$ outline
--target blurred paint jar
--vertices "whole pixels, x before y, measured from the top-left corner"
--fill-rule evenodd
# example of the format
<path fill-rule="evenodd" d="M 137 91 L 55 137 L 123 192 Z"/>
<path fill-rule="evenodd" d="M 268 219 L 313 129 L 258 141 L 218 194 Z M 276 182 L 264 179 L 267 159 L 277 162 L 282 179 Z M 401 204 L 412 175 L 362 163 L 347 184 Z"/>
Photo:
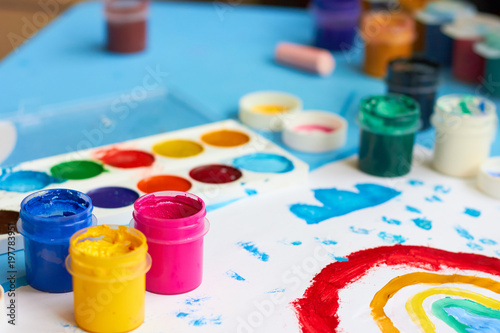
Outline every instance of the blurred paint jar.
<path fill-rule="evenodd" d="M 491 145 L 496 134 L 498 121 L 495 104 L 486 99 L 469 95 L 447 95 L 438 99 L 432 119 L 432 123 L 436 130 L 436 135 L 433 162 L 434 169 L 444 174 L 456 177 L 476 177 L 481 164 L 489 157 Z"/>
<path fill-rule="evenodd" d="M 366 11 L 375 10 L 390 11 L 394 11 L 399 9 L 400 8 L 399 1 L 397 0 L 363 0 L 363 10 Z"/>
<path fill-rule="evenodd" d="M 377 77 L 384 77 L 387 72 L 387 68 L 390 61 L 400 58 L 406 58 L 412 56 L 412 44 L 415 38 L 415 24 L 412 18 L 403 14 L 388 14 L 378 11 L 367 13 L 363 15 L 361 30 L 366 45 L 365 52 L 364 71 L 368 74 Z"/>
<path fill-rule="evenodd" d="M 438 1 L 430 2 L 425 8 L 416 14 L 416 20 L 424 26 L 423 33 L 424 52 L 423 53 L 425 57 L 436 62 L 442 66 L 450 66 L 452 62 L 453 48 L 453 40 L 441 31 L 441 27 L 445 24 L 449 24 L 460 18 L 473 16 L 476 12 L 475 6 L 467 2 L 452 0 L 446 0 L 444 1 Z"/>
<path fill-rule="evenodd" d="M 439 65 L 431 61 L 421 58 L 411 58 L 409 59 L 398 59 L 391 62 L 389 68 L 387 79 L 388 93 L 393 94 L 402 94 L 410 97 L 414 99 L 419 103 L 421 114 L 421 121 L 422 125 L 421 130 L 427 130 L 430 126 L 430 118 L 433 112 L 439 80 Z"/>
<path fill-rule="evenodd" d="M 133 219 L 131 225 L 146 235 L 148 242 L 149 250 L 153 263 L 151 270 L 147 273 L 146 286 L 148 291 L 161 294 L 181 294 L 195 289 L 202 283 L 203 261 L 203 238 L 209 228 L 209 221 L 205 218 L 206 211 L 204 202 L 196 196 L 189 193 L 173 191 L 166 191 L 149 194 L 141 197 L 135 202 L 134 207 Z"/>
<path fill-rule="evenodd" d="M 107 30 L 108 42 L 107 47 L 109 51 L 120 53 L 133 53 L 142 51 L 146 48 L 147 32 L 147 21 L 149 2 L 148 0 L 105 0 L 105 13 L 107 21 Z"/>
<path fill-rule="evenodd" d="M 361 128 L 361 135 L 359 153 L 359 169 L 368 174 L 380 177 L 398 177 L 408 174 L 411 169 L 413 149 L 416 133 L 420 126 L 420 113 L 418 103 L 412 98 L 402 95 L 389 95 L 385 96 L 372 96 L 362 99 L 358 121 Z"/>
<path fill-rule="evenodd" d="M 486 60 L 480 55 L 474 52 L 474 45 L 484 40 L 484 36 L 489 29 L 500 29 L 500 19 L 494 15 L 480 13 L 474 16 L 456 20 L 453 24 L 447 25 L 442 28 L 443 33 L 450 37 L 454 40 L 453 45 L 453 50 L 452 69 L 454 77 L 465 82 L 480 82 L 484 74 Z"/>
<path fill-rule="evenodd" d="M 474 45 L 474 52 L 485 58 L 486 62 L 485 71 L 482 77 L 484 93 L 498 97 L 500 97 L 500 33 L 492 31 L 486 34 L 484 41 Z"/>
<path fill-rule="evenodd" d="M 93 225 L 97 222 L 92 214 L 93 208 L 90 197 L 80 192 L 67 189 L 52 189 L 35 192 L 24 199 L 21 204 L 20 218 L 17 225 L 17 229 L 24 237 L 26 272 L 27 281 L 29 285 L 38 290 L 56 293 L 72 291 L 72 279 L 65 266 L 65 258 L 68 256 L 70 237 L 79 230 Z"/>
<path fill-rule="evenodd" d="M 316 37 L 315 45 L 318 47 L 336 51 L 343 50 L 348 50 L 352 48 L 361 13 L 361 2 L 358 0 L 312 0 L 310 7 L 316 23 Z"/>
<path fill-rule="evenodd" d="M 76 233 L 71 237 L 69 255 L 66 260 L 66 265 L 73 278 L 75 319 L 79 327 L 86 331 L 101 333 L 122 332 L 128 332 L 137 328 L 143 323 L 145 314 L 145 276 L 151 265 L 151 260 L 147 253 L 148 249 L 146 238 L 141 232 L 130 227 L 110 225 L 101 225 L 84 229 Z"/>

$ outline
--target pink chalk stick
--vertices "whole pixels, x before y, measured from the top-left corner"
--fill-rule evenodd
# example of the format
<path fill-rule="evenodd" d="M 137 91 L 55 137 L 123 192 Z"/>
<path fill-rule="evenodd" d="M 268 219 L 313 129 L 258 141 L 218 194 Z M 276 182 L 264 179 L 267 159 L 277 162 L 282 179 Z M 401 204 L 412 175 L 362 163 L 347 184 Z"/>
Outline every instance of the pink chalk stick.
<path fill-rule="evenodd" d="M 296 44 L 286 42 L 282 42 L 276 47 L 275 58 L 278 63 L 324 76 L 330 75 L 333 71 L 335 67 L 335 61 L 331 53 L 324 49 Z"/>

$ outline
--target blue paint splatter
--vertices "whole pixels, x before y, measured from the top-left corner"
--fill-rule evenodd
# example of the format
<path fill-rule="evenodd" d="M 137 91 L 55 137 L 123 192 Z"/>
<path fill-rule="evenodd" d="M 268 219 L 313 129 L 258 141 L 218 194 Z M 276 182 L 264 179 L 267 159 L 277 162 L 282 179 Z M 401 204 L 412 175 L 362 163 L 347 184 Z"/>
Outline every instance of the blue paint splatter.
<path fill-rule="evenodd" d="M 335 256 L 335 255 L 331 253 L 329 254 L 332 259 L 337 261 L 340 262 L 346 262 L 350 259 L 347 258 Z"/>
<path fill-rule="evenodd" d="M 328 239 L 321 240 L 320 238 L 316 237 L 315 238 L 316 240 L 321 243 L 325 245 L 334 245 L 339 244 L 336 241 L 332 240 L 326 240 Z"/>
<path fill-rule="evenodd" d="M 243 198 L 237 198 L 232 200 L 231 200 L 220 203 L 210 205 L 206 207 L 207 212 L 210 212 L 224 207 L 229 205 L 242 199 Z"/>
<path fill-rule="evenodd" d="M 425 230 L 429 230 L 432 229 L 432 223 L 431 221 L 426 219 L 427 218 L 417 218 L 412 220 L 415 224 L 418 227 Z"/>
<path fill-rule="evenodd" d="M 435 195 L 433 195 L 433 196 L 425 198 L 426 201 L 431 202 L 442 202 L 442 199 L 439 197 Z"/>
<path fill-rule="evenodd" d="M 294 170 L 294 165 L 292 161 L 285 157 L 280 155 L 275 154 L 263 153 L 256 153 L 254 154 L 247 155 L 233 159 L 233 165 L 236 167 L 241 169 L 259 173 L 286 173 Z"/>
<path fill-rule="evenodd" d="M 260 260 L 266 263 L 269 259 L 269 255 L 267 253 L 263 252 L 262 252 L 256 247 L 254 243 L 250 242 L 240 242 L 237 244 L 247 251 L 252 255 Z"/>
<path fill-rule="evenodd" d="M 237 273 L 231 270 L 230 270 L 226 272 L 226 275 L 229 277 L 238 281 L 245 281 L 245 278 L 244 278 Z"/>
<path fill-rule="evenodd" d="M 468 326 L 464 329 L 470 333 L 500 333 L 500 321 L 495 318 L 483 316 L 476 314 L 470 312 L 460 307 L 450 307 L 445 309 L 445 311 L 448 315 L 453 317 L 463 325 Z"/>
<path fill-rule="evenodd" d="M 278 288 L 274 289 L 266 293 L 281 293 L 285 292 L 285 289 L 283 288 Z"/>
<path fill-rule="evenodd" d="M 473 250 L 483 251 L 485 249 L 480 245 L 476 243 L 470 242 L 466 244 L 468 245 L 467 246 Z"/>
<path fill-rule="evenodd" d="M 490 239 L 484 239 L 484 238 L 479 240 L 482 244 L 487 245 L 496 245 L 499 243 L 495 241 Z"/>
<path fill-rule="evenodd" d="M 446 188 L 442 185 L 438 185 L 434 187 L 434 191 L 438 193 L 446 194 L 450 192 L 451 190 L 451 188 Z"/>
<path fill-rule="evenodd" d="M 290 244 L 294 246 L 298 246 L 302 244 L 302 242 L 300 241 L 294 241 L 290 243 Z"/>
<path fill-rule="evenodd" d="M 413 186 L 420 186 L 424 185 L 424 182 L 423 182 L 419 180 L 408 180 L 408 184 L 412 185 Z"/>
<path fill-rule="evenodd" d="M 252 189 L 245 189 L 245 193 L 250 196 L 252 196 L 258 194 L 258 192 L 256 190 Z"/>
<path fill-rule="evenodd" d="M 410 206 L 406 206 L 406 210 L 410 212 L 421 214 L 421 211 L 417 208 Z"/>
<path fill-rule="evenodd" d="M 400 235 L 396 235 L 384 232 L 380 232 L 378 235 L 378 237 L 382 239 L 384 241 L 390 244 L 401 244 L 405 242 L 406 242 L 407 239 Z"/>
<path fill-rule="evenodd" d="M 456 232 L 460 235 L 459 236 L 469 240 L 474 240 L 474 236 L 471 235 L 468 231 L 463 228 L 459 226 L 455 227 Z"/>
<path fill-rule="evenodd" d="M 185 300 L 185 304 L 188 305 L 199 305 L 203 302 L 211 298 L 209 297 L 204 297 L 200 298 L 189 298 Z"/>
<path fill-rule="evenodd" d="M 500 173 L 498 172 L 488 172 L 488 174 L 494 177 L 500 177 Z"/>
<path fill-rule="evenodd" d="M 209 324 L 212 325 L 222 325 L 221 316 L 217 316 L 215 317 L 208 318 L 204 317 L 201 317 L 190 321 L 189 324 L 193 326 L 204 326 Z"/>
<path fill-rule="evenodd" d="M 500 256 L 500 250 L 496 250 L 495 252 L 497 256 Z"/>
<path fill-rule="evenodd" d="M 465 208 L 464 214 L 468 215 L 472 217 L 479 217 L 481 214 L 482 213 L 478 210 L 470 208 Z"/>
<path fill-rule="evenodd" d="M 0 190 L 12 192 L 17 192 L 24 193 L 42 189 L 46 187 L 51 184 L 64 182 L 64 180 L 57 179 L 51 176 L 46 173 L 37 171 L 13 171 L 9 169 L 2 169 L 0 176 Z"/>
<path fill-rule="evenodd" d="M 370 230 L 369 230 L 362 228 L 357 228 L 353 226 L 350 227 L 351 232 L 358 234 L 361 234 L 366 235 L 370 233 Z"/>
<path fill-rule="evenodd" d="M 402 193 L 394 189 L 375 184 L 358 184 L 354 187 L 359 191 L 359 193 L 331 188 L 333 189 L 319 189 L 313 190 L 315 198 L 323 204 L 323 206 L 317 206 L 305 204 L 295 204 L 290 207 L 290 211 L 298 217 L 306 221 L 307 224 L 317 224 L 331 218 L 345 215 L 355 211 L 380 205 L 392 199 Z"/>
<path fill-rule="evenodd" d="M 176 317 L 180 318 L 184 318 L 188 316 L 189 314 L 184 312 L 181 312 L 177 313 Z"/>
<path fill-rule="evenodd" d="M 401 225 L 401 221 L 393 219 L 388 219 L 387 217 L 383 216 L 382 218 L 382 222 L 383 221 L 389 224 L 396 225 Z"/>

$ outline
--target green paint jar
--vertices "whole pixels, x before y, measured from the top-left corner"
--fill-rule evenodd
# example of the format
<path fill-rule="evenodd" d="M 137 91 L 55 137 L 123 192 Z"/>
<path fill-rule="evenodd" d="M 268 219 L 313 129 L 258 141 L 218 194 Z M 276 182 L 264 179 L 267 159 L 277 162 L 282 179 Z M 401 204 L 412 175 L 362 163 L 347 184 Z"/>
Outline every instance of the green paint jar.
<path fill-rule="evenodd" d="M 498 84 L 500 81 L 500 32 L 492 30 L 485 34 L 484 41 L 474 44 L 474 52 L 486 59 L 484 78 L 482 81 L 484 88 L 486 94 L 495 96 L 496 97 L 500 97 L 500 85 Z"/>
<path fill-rule="evenodd" d="M 372 96 L 362 99 L 358 121 L 361 128 L 361 135 L 359 153 L 359 169 L 368 174 L 380 177 L 398 177 L 408 174 L 411 169 L 413 149 L 416 133 L 420 127 L 420 107 L 414 99 L 403 95 L 390 94 L 383 96 Z"/>

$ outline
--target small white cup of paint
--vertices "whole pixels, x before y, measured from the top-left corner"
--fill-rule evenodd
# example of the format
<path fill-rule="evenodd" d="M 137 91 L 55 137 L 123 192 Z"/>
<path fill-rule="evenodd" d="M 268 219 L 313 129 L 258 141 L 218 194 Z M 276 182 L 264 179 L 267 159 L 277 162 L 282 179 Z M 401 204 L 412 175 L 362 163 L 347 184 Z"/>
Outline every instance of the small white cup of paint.
<path fill-rule="evenodd" d="M 303 107 L 302 100 L 294 95 L 283 92 L 269 91 L 261 91 L 248 94 L 242 97 L 239 102 L 239 118 L 241 122 L 257 130 L 278 132 L 282 130 L 284 124 L 290 116 L 301 111 Z"/>
<path fill-rule="evenodd" d="M 498 123 L 495 104 L 485 98 L 469 95 L 446 95 L 437 100 L 434 113 L 431 119 L 432 124 L 436 129 L 436 136 L 433 160 L 433 165 L 436 170 L 446 175 L 457 177 L 473 177 L 477 176 L 480 166 L 489 156 L 492 143 L 496 134 Z"/>
<path fill-rule="evenodd" d="M 488 159 L 482 163 L 478 177 L 477 182 L 478 188 L 486 194 L 497 199 L 500 199 L 500 156 L 496 156 Z"/>
<path fill-rule="evenodd" d="M 284 143 L 288 146 L 296 150 L 304 152 L 317 153 L 332 151 L 340 148 L 344 146 L 346 142 L 348 123 L 344 118 L 336 114 L 329 112 L 317 110 L 311 110 L 296 114 L 291 120 L 285 123 L 282 138 Z"/>

